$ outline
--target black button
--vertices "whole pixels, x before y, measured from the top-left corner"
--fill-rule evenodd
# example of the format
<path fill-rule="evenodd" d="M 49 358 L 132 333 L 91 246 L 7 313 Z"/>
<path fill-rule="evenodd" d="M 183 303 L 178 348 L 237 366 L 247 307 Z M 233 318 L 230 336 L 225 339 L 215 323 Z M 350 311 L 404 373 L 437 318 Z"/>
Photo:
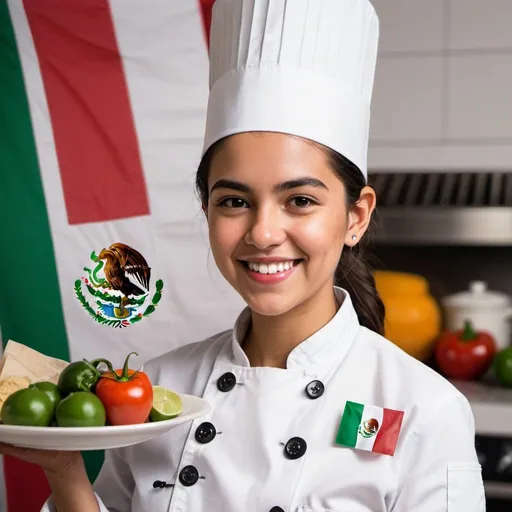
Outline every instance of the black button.
<path fill-rule="evenodd" d="M 229 372 L 227 372 L 218 379 L 217 384 L 218 389 L 223 392 L 228 392 L 232 390 L 236 384 L 236 378 L 234 374 Z"/>
<path fill-rule="evenodd" d="M 196 441 L 201 444 L 206 444 L 212 441 L 216 436 L 216 430 L 213 424 L 208 422 L 204 422 L 196 428 L 195 437 Z"/>
<path fill-rule="evenodd" d="M 325 388 L 324 384 L 320 381 L 318 380 L 313 380 L 313 381 L 309 383 L 306 387 L 306 392 L 309 398 L 314 399 L 316 399 L 320 397 L 324 394 Z"/>
<path fill-rule="evenodd" d="M 284 452 L 286 457 L 293 460 L 301 457 L 306 453 L 307 447 L 306 441 L 299 437 L 294 437 L 287 442 L 285 446 Z"/>
<path fill-rule="evenodd" d="M 196 484 L 199 478 L 199 474 L 197 469 L 193 466 L 189 465 L 184 467 L 181 471 L 179 475 L 179 479 L 182 484 L 186 487 L 192 486 Z"/>
<path fill-rule="evenodd" d="M 153 483 L 153 488 L 157 489 L 158 488 L 172 487 L 175 485 L 173 484 L 168 484 L 167 482 L 158 480 L 154 482 Z"/>
<path fill-rule="evenodd" d="M 286 512 L 282 508 L 278 506 L 271 507 L 273 508 L 268 512 Z"/>

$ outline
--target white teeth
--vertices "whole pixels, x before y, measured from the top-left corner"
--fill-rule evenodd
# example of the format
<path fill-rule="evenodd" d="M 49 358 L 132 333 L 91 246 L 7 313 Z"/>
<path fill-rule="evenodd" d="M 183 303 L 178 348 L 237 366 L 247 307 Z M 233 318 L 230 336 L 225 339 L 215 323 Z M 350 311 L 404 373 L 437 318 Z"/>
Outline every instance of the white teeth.
<path fill-rule="evenodd" d="M 247 262 L 248 266 L 250 270 L 264 274 L 274 274 L 278 272 L 281 272 L 289 270 L 294 266 L 294 261 L 285 261 L 287 262 L 271 263 L 270 264 L 251 262 Z"/>

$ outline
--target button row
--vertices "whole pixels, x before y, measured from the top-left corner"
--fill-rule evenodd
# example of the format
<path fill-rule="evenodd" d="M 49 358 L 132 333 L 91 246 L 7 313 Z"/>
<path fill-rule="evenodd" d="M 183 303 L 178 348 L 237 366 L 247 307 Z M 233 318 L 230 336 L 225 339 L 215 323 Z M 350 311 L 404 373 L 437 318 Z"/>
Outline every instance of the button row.
<path fill-rule="evenodd" d="M 307 444 L 305 440 L 299 437 L 294 437 L 288 441 L 285 445 L 284 453 L 287 458 L 293 460 L 300 458 L 306 453 L 307 448 Z M 208 444 L 215 438 L 217 434 L 215 426 L 209 422 L 204 422 L 196 428 L 195 437 L 196 441 L 201 444 Z"/>
<path fill-rule="evenodd" d="M 293 437 L 285 444 L 284 451 L 285 457 L 291 460 L 295 460 L 300 458 L 307 452 L 307 444 L 305 440 L 299 437 Z M 195 437 L 196 441 L 201 444 L 207 444 L 214 440 L 217 434 L 215 426 L 209 422 L 204 422 L 196 428 Z M 183 467 L 179 475 L 179 480 L 186 488 L 195 485 L 199 479 L 199 474 L 197 469 L 193 465 Z M 217 388 L 222 392 L 229 392 L 237 385 L 236 376 L 230 372 L 226 372 L 217 380 Z M 319 398 L 324 394 L 325 388 L 324 384 L 318 380 L 314 380 L 307 385 L 305 390 L 307 395 L 310 399 L 315 399 Z M 285 512 L 280 506 L 275 506 L 268 512 Z M 155 482 L 154 486 L 164 486 L 165 482 Z"/>
<path fill-rule="evenodd" d="M 217 388 L 222 392 L 228 392 L 232 390 L 235 386 L 237 382 L 234 374 L 230 372 L 225 372 L 217 381 Z M 325 389 L 325 385 L 319 380 L 314 380 L 307 385 L 305 390 L 307 395 L 310 399 L 317 399 L 321 397 L 324 393 Z"/>

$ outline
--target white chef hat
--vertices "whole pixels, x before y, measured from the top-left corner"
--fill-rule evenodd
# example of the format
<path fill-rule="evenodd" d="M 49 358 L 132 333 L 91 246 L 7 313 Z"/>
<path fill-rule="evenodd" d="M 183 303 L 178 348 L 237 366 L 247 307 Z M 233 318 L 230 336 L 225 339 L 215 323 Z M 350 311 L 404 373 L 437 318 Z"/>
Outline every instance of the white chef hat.
<path fill-rule="evenodd" d="M 256 131 L 280 132 L 303 137 L 322 144 L 337 151 L 357 166 L 367 177 L 367 158 L 371 100 L 377 55 L 379 24 L 374 8 L 368 0 L 216 0 L 213 10 L 210 44 L 210 90 L 203 155 L 210 146 L 223 137 L 243 132 Z"/>

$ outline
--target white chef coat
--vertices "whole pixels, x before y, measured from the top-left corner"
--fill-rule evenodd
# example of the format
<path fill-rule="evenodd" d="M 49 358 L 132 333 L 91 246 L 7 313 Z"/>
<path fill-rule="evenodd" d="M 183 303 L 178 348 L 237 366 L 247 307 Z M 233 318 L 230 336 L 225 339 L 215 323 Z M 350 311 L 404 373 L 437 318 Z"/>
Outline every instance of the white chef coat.
<path fill-rule="evenodd" d="M 343 304 L 329 323 L 293 350 L 288 359 L 287 369 L 251 366 L 240 345 L 251 317 L 248 309 L 242 313 L 233 329 L 202 342 L 186 345 L 149 362 L 143 367 L 154 383 L 179 392 L 205 397 L 213 407 L 208 415 L 139 445 L 107 451 L 104 465 L 95 483 L 95 489 L 102 512 L 385 512 L 485 512 L 485 501 L 481 470 L 474 446 L 474 420 L 467 400 L 445 379 L 382 337 L 360 325 L 348 293 L 335 289 Z M 394 456 L 380 454 L 336 445 L 335 440 L 343 410 L 347 400 L 405 412 Z M 308 384 L 316 379 L 324 385 L 324 395 L 312 400 L 305 391 Z M 294 446 L 296 459 L 285 456 L 287 442 L 293 438 L 300 438 Z M 165 481 L 175 487 L 152 488 L 155 480 Z M 211 428 L 206 422 L 214 426 L 218 435 L 208 442 Z M 43 511 L 53 510 L 50 499 Z"/>

